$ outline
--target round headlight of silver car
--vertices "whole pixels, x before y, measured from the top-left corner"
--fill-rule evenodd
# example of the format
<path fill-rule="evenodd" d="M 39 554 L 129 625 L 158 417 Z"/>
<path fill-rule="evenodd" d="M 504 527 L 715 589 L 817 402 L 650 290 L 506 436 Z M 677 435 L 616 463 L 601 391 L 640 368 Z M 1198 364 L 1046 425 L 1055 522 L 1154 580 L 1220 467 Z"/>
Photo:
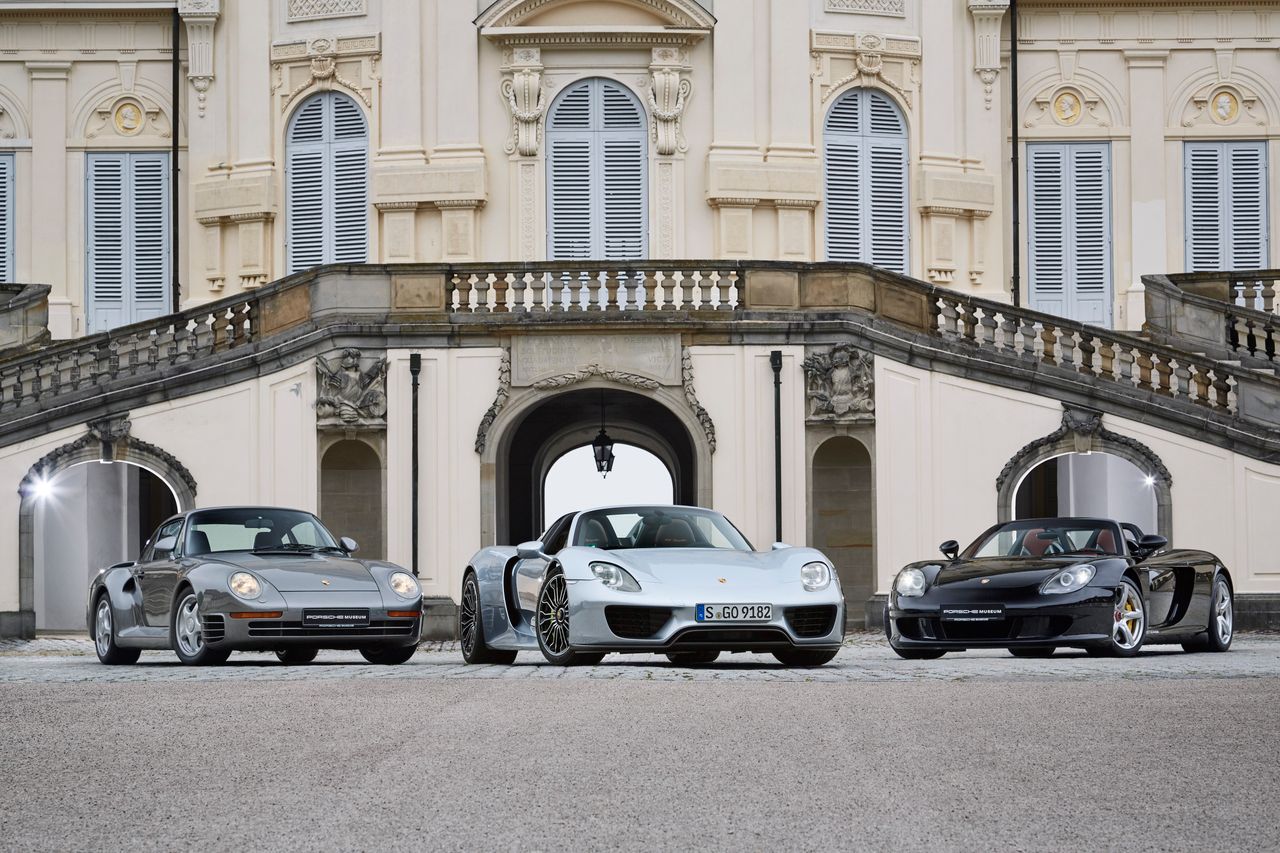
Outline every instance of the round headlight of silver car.
<path fill-rule="evenodd" d="M 229 577 L 228 584 L 230 591 L 238 597 L 247 600 L 257 599 L 261 593 L 261 585 L 255 576 L 247 572 L 240 571 L 234 573 Z"/>
<path fill-rule="evenodd" d="M 926 579 L 923 571 L 917 568 L 907 568 L 900 572 L 895 581 L 894 588 L 898 595 L 905 597 L 917 597 L 923 595 L 926 585 Z"/>
<path fill-rule="evenodd" d="M 803 565 L 800 572 L 803 587 L 809 591 L 816 591 L 824 589 L 831 584 L 831 569 L 826 563 L 815 561 Z"/>
<path fill-rule="evenodd" d="M 609 563 L 599 562 L 591 562 L 589 567 L 594 576 L 610 589 L 632 592 L 640 591 L 641 587 L 631 574 L 621 567 Z"/>
<path fill-rule="evenodd" d="M 408 573 L 401 571 L 396 571 L 389 576 L 389 584 L 392 590 L 399 596 L 406 599 L 418 598 L 421 594 L 421 590 L 417 581 Z"/>

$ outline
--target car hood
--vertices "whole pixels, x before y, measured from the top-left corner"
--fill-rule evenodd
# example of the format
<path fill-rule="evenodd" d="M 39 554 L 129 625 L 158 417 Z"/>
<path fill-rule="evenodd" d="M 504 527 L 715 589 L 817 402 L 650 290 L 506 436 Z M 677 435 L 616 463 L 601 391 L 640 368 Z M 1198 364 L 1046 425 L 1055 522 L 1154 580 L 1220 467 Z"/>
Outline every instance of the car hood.
<path fill-rule="evenodd" d="M 377 590 L 377 584 L 369 570 L 361 561 L 334 554 L 258 554 L 247 552 L 217 555 L 220 561 L 259 576 L 281 592 L 314 591 L 364 591 Z"/>
<path fill-rule="evenodd" d="M 985 579 L 987 588 L 1010 588 L 1041 584 L 1051 576 L 1065 567 L 1090 562 L 1089 558 L 1082 555 L 1063 558 L 993 558 L 958 561 L 943 565 L 932 584 L 936 586 L 964 586 L 981 584 Z"/>
<path fill-rule="evenodd" d="M 598 560 L 617 563 L 632 574 L 642 587 L 655 584 L 679 586 L 683 590 L 738 597 L 744 590 L 769 588 L 781 585 L 799 585 L 799 564 L 794 572 L 785 570 L 786 563 L 794 562 L 800 549 L 787 549 L 793 552 L 748 552 L 706 548 L 663 548 L 659 549 L 623 549 L 601 552 Z M 809 559 L 822 559 L 818 554 Z"/>

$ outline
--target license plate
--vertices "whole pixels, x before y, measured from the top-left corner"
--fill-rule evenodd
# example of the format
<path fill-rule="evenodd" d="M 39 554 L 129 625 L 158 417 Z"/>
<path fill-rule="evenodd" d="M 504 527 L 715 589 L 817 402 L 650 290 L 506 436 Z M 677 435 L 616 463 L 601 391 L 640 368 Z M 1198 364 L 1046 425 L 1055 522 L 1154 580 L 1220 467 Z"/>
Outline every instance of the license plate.
<path fill-rule="evenodd" d="M 767 622 L 772 620 L 772 606 L 768 604 L 697 604 L 696 609 L 696 622 Z"/>
<path fill-rule="evenodd" d="M 1005 608 L 1001 606 L 974 606 L 964 607 L 958 606 L 942 607 L 940 611 L 940 618 L 945 621 L 964 622 L 975 622 L 998 621 L 1005 619 Z"/>
<path fill-rule="evenodd" d="M 367 609 L 338 610 L 332 609 L 323 610 L 304 610 L 302 621 L 303 627 L 310 628 L 328 628 L 339 629 L 357 627 L 367 627 L 369 623 L 369 613 Z"/>

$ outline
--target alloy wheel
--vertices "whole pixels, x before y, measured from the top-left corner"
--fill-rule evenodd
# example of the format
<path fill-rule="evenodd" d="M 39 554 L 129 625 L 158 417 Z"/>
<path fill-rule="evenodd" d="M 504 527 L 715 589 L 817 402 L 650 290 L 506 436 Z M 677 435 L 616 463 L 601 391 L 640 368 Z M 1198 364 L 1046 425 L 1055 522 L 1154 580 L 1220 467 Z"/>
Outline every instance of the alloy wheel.
<path fill-rule="evenodd" d="M 476 634 L 478 621 L 478 594 L 477 585 L 474 579 L 469 579 L 464 585 L 459 612 L 459 635 L 464 654 L 471 654 L 475 647 Z"/>
<path fill-rule="evenodd" d="M 96 611 L 95 624 L 95 644 L 100 657 L 105 656 L 110 653 L 113 636 L 113 627 L 110 602 L 105 594 L 100 600 Z"/>
<path fill-rule="evenodd" d="M 1144 635 L 1145 615 L 1140 597 L 1135 589 L 1128 582 L 1120 585 L 1121 595 L 1114 612 L 1114 624 L 1112 634 L 1113 641 L 1119 649 L 1129 651 L 1141 644 Z"/>
<path fill-rule="evenodd" d="M 537 617 L 538 632 L 546 649 L 555 655 L 563 654 L 569 650 L 569 622 L 567 584 L 562 574 L 557 574 L 547 581 L 539 601 Z"/>
<path fill-rule="evenodd" d="M 1220 644 L 1225 645 L 1231 642 L 1233 632 L 1233 609 L 1230 589 L 1224 580 L 1218 579 L 1216 583 L 1216 594 L 1214 598 L 1214 623 Z"/>
<path fill-rule="evenodd" d="M 175 623 L 175 633 L 177 642 L 183 654 L 189 657 L 193 657 L 199 654 L 204 646 L 196 596 L 190 592 L 180 603 Z"/>

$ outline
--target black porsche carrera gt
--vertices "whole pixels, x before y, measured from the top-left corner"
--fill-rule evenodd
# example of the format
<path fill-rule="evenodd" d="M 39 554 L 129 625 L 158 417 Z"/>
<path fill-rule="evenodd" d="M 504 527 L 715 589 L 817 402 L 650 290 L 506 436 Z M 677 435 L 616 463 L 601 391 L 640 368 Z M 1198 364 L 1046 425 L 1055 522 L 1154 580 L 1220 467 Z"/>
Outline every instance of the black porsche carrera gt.
<path fill-rule="evenodd" d="M 961 553 L 955 540 L 940 545 L 946 559 L 912 563 L 896 575 L 885 609 L 886 634 L 893 649 L 904 659 L 929 659 L 970 648 L 1007 648 L 1018 657 L 1048 657 L 1058 647 L 1079 647 L 1094 655 L 1133 656 L 1145 644 L 1181 644 L 1186 651 L 1227 651 L 1233 634 L 1233 583 L 1228 571 L 1212 553 L 1196 550 L 1167 550 L 1165 537 L 1144 534 L 1133 524 L 1093 518 L 1043 518 L 1012 521 L 989 528 Z"/>

